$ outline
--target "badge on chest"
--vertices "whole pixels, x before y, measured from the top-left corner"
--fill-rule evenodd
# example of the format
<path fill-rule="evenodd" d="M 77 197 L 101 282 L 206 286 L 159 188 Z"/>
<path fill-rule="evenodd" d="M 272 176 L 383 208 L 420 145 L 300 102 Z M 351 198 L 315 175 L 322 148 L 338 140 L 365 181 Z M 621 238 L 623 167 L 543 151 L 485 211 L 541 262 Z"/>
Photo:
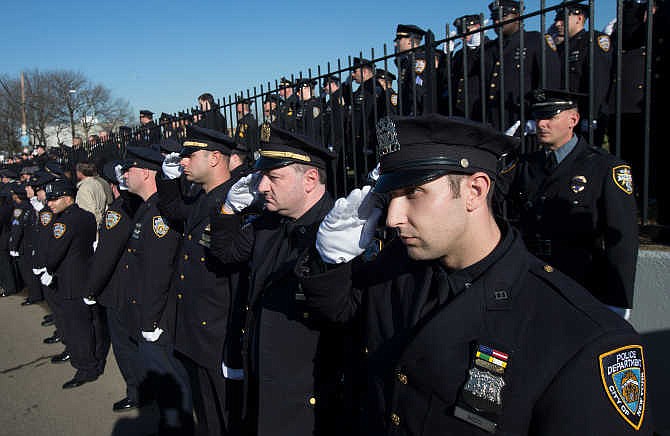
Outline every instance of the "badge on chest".
<path fill-rule="evenodd" d="M 506 385 L 504 375 L 508 365 L 509 354 L 485 345 L 478 345 L 475 352 L 471 367 L 468 372 L 468 377 L 460 393 L 458 403 L 454 411 L 454 416 L 491 433 L 495 433 L 497 426 L 497 417 L 501 412 L 503 404 L 503 392 Z"/>

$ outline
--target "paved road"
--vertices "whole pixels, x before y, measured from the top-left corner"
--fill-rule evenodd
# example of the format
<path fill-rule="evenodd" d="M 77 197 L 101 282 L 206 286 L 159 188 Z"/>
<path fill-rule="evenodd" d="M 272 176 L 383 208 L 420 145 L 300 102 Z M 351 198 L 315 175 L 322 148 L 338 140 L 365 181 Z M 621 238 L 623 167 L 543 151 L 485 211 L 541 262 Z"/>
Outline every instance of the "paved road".
<path fill-rule="evenodd" d="M 6 436 L 47 435 L 51 436 L 66 435 L 70 436 L 109 435 L 141 435 L 150 433 L 154 414 L 152 410 L 132 411 L 119 414 L 111 412 L 112 404 L 125 396 L 125 386 L 111 351 L 104 374 L 96 381 L 71 390 L 62 390 L 62 384 L 72 378 L 75 372 L 70 364 L 51 364 L 50 357 L 63 351 L 62 344 L 46 345 L 41 341 L 53 332 L 53 327 L 42 327 L 40 323 L 47 312 L 46 305 L 20 306 L 25 296 L 20 294 L 0 299 L 0 435 Z"/>

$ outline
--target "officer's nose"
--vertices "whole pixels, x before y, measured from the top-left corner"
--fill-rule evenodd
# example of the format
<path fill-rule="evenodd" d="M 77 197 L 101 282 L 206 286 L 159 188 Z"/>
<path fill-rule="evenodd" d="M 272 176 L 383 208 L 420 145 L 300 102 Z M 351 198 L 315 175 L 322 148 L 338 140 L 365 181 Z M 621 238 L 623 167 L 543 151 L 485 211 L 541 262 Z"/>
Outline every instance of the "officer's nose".
<path fill-rule="evenodd" d="M 406 201 L 403 197 L 396 197 L 391 200 L 388 207 L 386 223 L 388 227 L 394 228 L 398 227 L 407 222 L 406 209 L 405 205 Z"/>
<path fill-rule="evenodd" d="M 258 185 L 258 192 L 262 193 L 270 191 L 269 190 L 269 179 L 267 175 L 263 174 Z"/>

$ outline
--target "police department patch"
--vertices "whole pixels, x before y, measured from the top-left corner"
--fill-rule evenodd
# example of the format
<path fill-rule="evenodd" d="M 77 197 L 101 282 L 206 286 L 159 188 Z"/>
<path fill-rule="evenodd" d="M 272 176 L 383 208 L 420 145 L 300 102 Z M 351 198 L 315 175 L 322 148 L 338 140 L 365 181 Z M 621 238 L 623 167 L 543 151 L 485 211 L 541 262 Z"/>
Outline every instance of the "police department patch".
<path fill-rule="evenodd" d="M 415 73 L 418 74 L 422 74 L 425 69 L 426 65 L 426 61 L 423 59 L 416 59 L 415 64 Z"/>
<path fill-rule="evenodd" d="M 55 223 L 53 227 L 53 234 L 56 239 L 59 239 L 65 234 L 66 230 L 66 224 L 62 223 Z"/>
<path fill-rule="evenodd" d="M 317 118 L 320 115 L 321 111 L 319 107 L 318 106 L 314 106 L 312 112 L 313 118 Z"/>
<path fill-rule="evenodd" d="M 14 218 L 19 218 L 23 212 L 22 209 L 14 209 L 13 214 Z"/>
<path fill-rule="evenodd" d="M 163 216 L 154 216 L 152 221 L 153 225 L 153 230 L 155 234 L 158 238 L 162 238 L 163 237 L 167 234 L 169 230 L 169 226 L 165 223 L 162 217 Z"/>
<path fill-rule="evenodd" d="M 46 211 L 42 211 L 44 212 L 40 212 L 40 222 L 44 227 L 48 226 L 51 222 L 53 216 L 52 212 Z"/>
<path fill-rule="evenodd" d="M 397 94 L 392 94 L 390 100 L 390 101 L 393 106 L 397 106 L 398 104 L 398 98 Z"/>
<path fill-rule="evenodd" d="M 113 228 L 120 222 L 121 216 L 118 212 L 109 210 L 111 211 L 108 211 L 105 217 L 105 226 L 107 230 L 111 230 Z"/>
<path fill-rule="evenodd" d="M 646 376 L 642 345 L 628 345 L 599 355 L 599 365 L 605 393 L 619 414 L 637 431 L 641 427 L 644 417 L 646 398 Z"/>
<path fill-rule="evenodd" d="M 614 181 L 617 186 L 627 194 L 631 195 L 633 192 L 633 183 L 631 169 L 630 165 L 618 165 L 612 169 L 612 176 Z"/>
<path fill-rule="evenodd" d="M 555 42 L 551 35 L 547 34 L 545 36 L 545 40 L 550 49 L 555 52 L 556 50 L 557 52 L 557 47 Z"/>
<path fill-rule="evenodd" d="M 598 46 L 605 52 L 609 52 L 611 46 L 610 41 L 610 39 L 608 35 L 599 35 L 597 39 Z"/>

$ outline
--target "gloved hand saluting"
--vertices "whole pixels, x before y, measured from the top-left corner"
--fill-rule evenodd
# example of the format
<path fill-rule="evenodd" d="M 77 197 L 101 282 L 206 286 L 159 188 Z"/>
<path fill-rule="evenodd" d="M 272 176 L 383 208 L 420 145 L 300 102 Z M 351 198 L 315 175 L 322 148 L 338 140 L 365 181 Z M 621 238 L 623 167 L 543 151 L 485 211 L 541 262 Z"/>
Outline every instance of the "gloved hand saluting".
<path fill-rule="evenodd" d="M 370 186 L 365 186 L 361 189 L 354 189 L 347 198 L 341 198 L 337 200 L 334 206 L 322 222 L 317 233 L 316 248 L 324 262 L 332 264 L 348 262 L 365 251 L 366 247 L 372 242 L 378 221 L 383 211 L 378 207 Z"/>
<path fill-rule="evenodd" d="M 123 178 L 124 170 L 123 172 L 123 167 L 120 163 L 114 166 L 114 169 L 116 177 L 116 178 L 119 184 L 119 189 L 122 190 L 127 190 L 128 188 L 124 176 Z"/>
<path fill-rule="evenodd" d="M 252 173 L 240 179 L 232 186 L 227 195 L 224 206 L 224 210 L 228 213 L 237 213 L 248 207 L 254 201 L 257 188 L 261 177 L 262 177 L 260 173 Z"/>
<path fill-rule="evenodd" d="M 174 152 L 165 156 L 162 166 L 162 171 L 166 178 L 172 180 L 180 177 L 183 171 L 183 169 L 180 164 L 181 158 L 179 153 Z"/>

